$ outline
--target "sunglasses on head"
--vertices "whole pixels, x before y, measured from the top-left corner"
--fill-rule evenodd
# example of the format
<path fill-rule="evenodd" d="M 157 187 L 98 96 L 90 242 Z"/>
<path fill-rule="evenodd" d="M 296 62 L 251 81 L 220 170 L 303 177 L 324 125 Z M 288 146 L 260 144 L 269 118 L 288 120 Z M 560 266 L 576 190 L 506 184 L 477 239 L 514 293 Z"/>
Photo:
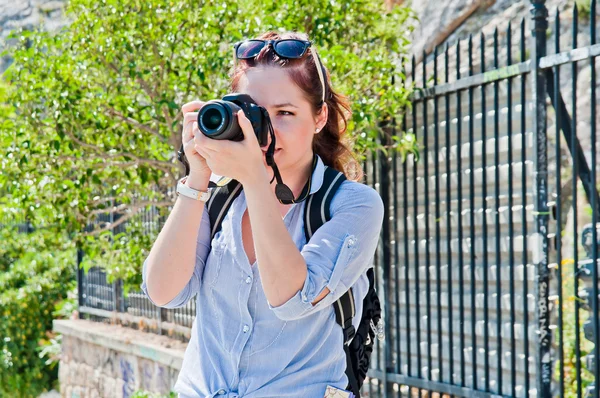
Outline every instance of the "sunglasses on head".
<path fill-rule="evenodd" d="M 312 45 L 311 41 L 296 39 L 283 39 L 273 40 L 252 39 L 239 42 L 234 45 L 234 64 L 237 59 L 247 60 L 255 58 L 265 46 L 272 48 L 274 53 L 283 58 L 292 59 L 298 59 L 303 57 L 308 49 Z M 322 85 L 322 102 L 325 102 L 325 81 L 321 63 L 315 48 L 313 47 L 312 52 L 313 52 L 315 64 L 317 68 L 317 72 Z"/>

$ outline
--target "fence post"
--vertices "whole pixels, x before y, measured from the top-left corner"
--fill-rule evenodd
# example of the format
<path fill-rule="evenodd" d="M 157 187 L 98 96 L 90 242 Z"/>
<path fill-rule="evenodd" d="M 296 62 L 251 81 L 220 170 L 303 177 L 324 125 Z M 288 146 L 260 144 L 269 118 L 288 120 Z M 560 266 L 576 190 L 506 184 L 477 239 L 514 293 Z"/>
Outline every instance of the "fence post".
<path fill-rule="evenodd" d="M 76 250 L 76 270 L 77 280 L 78 302 L 78 317 L 83 320 L 83 315 L 79 309 L 84 305 L 84 272 L 80 265 L 82 261 L 83 257 L 83 251 L 80 247 L 80 245 L 78 242 Z"/>
<path fill-rule="evenodd" d="M 538 343 L 536 361 L 539 371 L 537 377 L 537 396 L 541 398 L 551 398 L 551 337 L 549 325 L 550 320 L 548 302 L 549 277 L 548 260 L 548 227 L 549 213 L 547 201 L 548 195 L 548 181 L 547 136 L 546 75 L 544 70 L 539 67 L 540 58 L 546 56 L 547 48 L 546 43 L 547 39 L 546 34 L 548 27 L 548 11 L 545 5 L 545 0 L 531 0 L 532 28 L 531 58 L 532 100 L 535 109 L 533 113 L 535 180 L 533 193 L 534 211 L 536 230 L 532 237 L 532 262 L 536 266 L 537 276 L 536 286 L 538 337 Z"/>
<path fill-rule="evenodd" d="M 392 291 L 389 287 L 389 282 L 391 275 L 391 234 L 389 214 L 390 206 L 390 166 L 391 158 L 386 151 L 378 150 L 376 155 L 379 165 L 379 188 L 384 207 L 384 216 L 381 234 L 381 238 L 383 243 L 382 264 L 382 294 L 380 297 L 385 299 L 383 306 L 383 317 L 385 329 L 384 342 L 383 341 L 384 355 L 383 380 L 381 380 L 383 386 L 382 390 L 383 396 L 388 397 L 388 374 L 393 372 L 391 333 L 391 328 L 392 324 L 390 307 L 393 299 Z M 392 152 L 391 156 L 395 156 L 391 147 L 392 141 L 390 137 L 392 126 L 388 123 L 382 123 L 381 127 L 383 132 L 380 136 L 380 143 L 385 146 L 387 150 Z"/>
<path fill-rule="evenodd" d="M 114 311 L 124 313 L 124 296 L 123 281 L 120 279 L 118 279 L 113 282 L 113 289 Z"/>

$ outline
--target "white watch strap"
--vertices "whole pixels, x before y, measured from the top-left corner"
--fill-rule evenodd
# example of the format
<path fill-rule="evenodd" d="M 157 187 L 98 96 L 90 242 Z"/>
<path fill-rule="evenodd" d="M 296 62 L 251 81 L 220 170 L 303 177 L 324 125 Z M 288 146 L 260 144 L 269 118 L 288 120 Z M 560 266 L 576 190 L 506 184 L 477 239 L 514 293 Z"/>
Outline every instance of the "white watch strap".
<path fill-rule="evenodd" d="M 177 187 L 177 191 L 176 191 L 178 195 L 182 195 L 195 200 L 206 202 L 210 199 L 212 188 L 208 188 L 208 191 L 201 191 L 188 187 L 185 183 L 187 175 L 178 181 Z"/>

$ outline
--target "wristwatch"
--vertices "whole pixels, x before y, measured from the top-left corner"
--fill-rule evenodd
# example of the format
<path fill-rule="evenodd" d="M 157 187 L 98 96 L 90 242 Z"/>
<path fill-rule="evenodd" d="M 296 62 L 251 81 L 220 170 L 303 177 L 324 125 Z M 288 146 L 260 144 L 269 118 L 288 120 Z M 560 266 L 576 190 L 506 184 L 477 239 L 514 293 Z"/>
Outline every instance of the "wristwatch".
<path fill-rule="evenodd" d="M 208 188 L 207 191 L 202 191 L 196 190 L 186 185 L 185 184 L 188 176 L 185 176 L 178 181 L 176 193 L 177 192 L 178 197 L 180 194 L 182 195 L 195 200 L 206 202 L 210 199 L 213 188 Z"/>

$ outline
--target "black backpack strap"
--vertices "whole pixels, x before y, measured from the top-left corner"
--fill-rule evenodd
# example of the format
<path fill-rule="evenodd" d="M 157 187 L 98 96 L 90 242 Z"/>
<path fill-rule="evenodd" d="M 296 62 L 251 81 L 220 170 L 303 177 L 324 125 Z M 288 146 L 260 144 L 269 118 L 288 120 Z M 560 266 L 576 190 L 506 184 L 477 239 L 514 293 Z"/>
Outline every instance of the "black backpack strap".
<path fill-rule="evenodd" d="M 355 303 L 352 288 L 351 288 L 333 304 L 335 309 L 336 317 L 336 321 L 344 330 L 344 344 L 348 345 L 354 336 L 355 332 L 352 322 L 355 315 Z"/>
<path fill-rule="evenodd" d="M 349 383 L 346 389 L 352 391 L 355 397 L 360 398 L 360 388 L 358 384 L 358 381 L 354 372 L 353 371 L 354 367 L 352 361 L 352 356 L 349 350 L 349 346 L 344 343 L 344 349 L 346 356 L 347 367 L 346 374 L 349 380 Z"/>
<path fill-rule="evenodd" d="M 331 201 L 340 185 L 346 180 L 344 174 L 330 167 L 325 167 L 323 184 L 319 190 L 313 194 L 309 196 L 305 208 L 304 216 L 306 241 L 308 242 L 316 230 L 326 222 L 331 219 L 330 210 Z"/>
<path fill-rule="evenodd" d="M 242 184 L 235 180 L 231 180 L 226 184 L 222 186 L 216 185 L 207 204 L 209 214 L 211 229 L 211 239 L 220 231 L 222 222 L 226 214 L 234 200 L 242 192 Z"/>

